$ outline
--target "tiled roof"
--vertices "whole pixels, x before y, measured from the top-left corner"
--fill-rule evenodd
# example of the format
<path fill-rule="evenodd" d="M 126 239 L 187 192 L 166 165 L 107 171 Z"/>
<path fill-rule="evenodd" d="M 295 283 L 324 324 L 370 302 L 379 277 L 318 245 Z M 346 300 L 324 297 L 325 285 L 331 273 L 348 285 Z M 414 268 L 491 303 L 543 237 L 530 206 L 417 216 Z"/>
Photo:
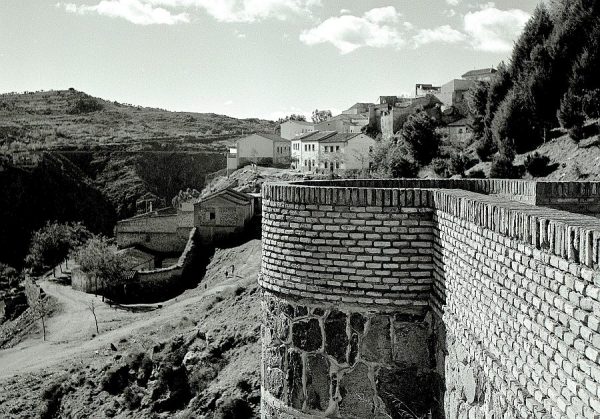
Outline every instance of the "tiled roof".
<path fill-rule="evenodd" d="M 257 135 L 270 140 L 272 141 L 283 142 L 287 142 L 289 143 L 290 141 L 285 139 L 280 136 L 276 134 L 268 133 L 259 133 L 255 134 Z"/>
<path fill-rule="evenodd" d="M 466 118 L 462 118 L 462 119 L 456 121 L 452 123 L 448 124 L 448 126 L 466 126 L 468 125 L 468 121 Z"/>
<path fill-rule="evenodd" d="M 321 143 L 332 143 L 345 142 L 361 134 L 362 133 L 339 133 L 336 131 L 314 131 L 316 132 L 309 133 L 299 138 L 302 141 L 315 141 Z"/>
<path fill-rule="evenodd" d="M 466 73 L 462 76 L 463 78 L 476 76 L 492 74 L 497 72 L 498 71 L 493 68 L 484 68 L 486 69 L 482 69 L 472 70 Z"/>
<path fill-rule="evenodd" d="M 239 203 L 243 202 L 252 201 L 253 197 L 249 195 L 242 192 L 234 191 L 236 190 L 228 188 L 210 194 L 202 198 L 199 202 L 201 203 L 212 199 L 219 196 L 223 196 L 226 200 L 227 199 L 235 201 Z"/>
<path fill-rule="evenodd" d="M 284 122 L 281 124 L 285 123 L 290 122 L 296 123 L 300 125 L 303 125 L 310 126 L 314 125 L 314 123 L 306 121 L 294 120 L 289 120 Z"/>

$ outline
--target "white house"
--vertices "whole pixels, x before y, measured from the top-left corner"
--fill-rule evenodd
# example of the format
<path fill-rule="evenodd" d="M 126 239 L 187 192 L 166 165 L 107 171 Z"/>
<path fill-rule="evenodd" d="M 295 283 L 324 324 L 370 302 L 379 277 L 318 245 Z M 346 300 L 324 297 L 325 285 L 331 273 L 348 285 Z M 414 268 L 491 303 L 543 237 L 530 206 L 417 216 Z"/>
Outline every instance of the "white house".
<path fill-rule="evenodd" d="M 368 170 L 371 162 L 371 153 L 376 141 L 363 133 L 339 133 L 335 131 L 315 131 L 292 141 L 292 166 L 304 172 L 335 173 L 341 170 Z"/>
<path fill-rule="evenodd" d="M 240 167 L 249 162 L 266 166 L 288 166 L 290 162 L 291 145 L 289 140 L 284 139 L 276 134 L 262 133 L 257 133 L 242 138 L 238 140 L 235 149 L 231 149 L 228 155 L 228 169 Z"/>

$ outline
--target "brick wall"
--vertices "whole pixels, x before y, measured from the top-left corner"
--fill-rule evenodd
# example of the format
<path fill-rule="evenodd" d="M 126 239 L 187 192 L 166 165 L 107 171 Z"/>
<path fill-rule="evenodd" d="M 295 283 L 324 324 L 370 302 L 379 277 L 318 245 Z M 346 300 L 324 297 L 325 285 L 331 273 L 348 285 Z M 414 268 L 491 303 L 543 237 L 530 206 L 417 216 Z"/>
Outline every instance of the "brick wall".
<path fill-rule="evenodd" d="M 263 366 L 263 417 L 375 417 L 392 413 L 400 403 L 409 403 L 407 383 L 416 382 L 427 395 L 434 417 L 560 417 L 585 418 L 600 414 L 600 287 L 595 283 L 600 256 L 600 221 L 594 218 L 529 204 L 547 195 L 549 186 L 522 181 L 330 181 L 264 186 L 263 191 L 263 261 L 259 282 L 264 289 Z M 376 342 L 377 358 L 364 351 L 365 336 L 356 332 L 355 352 L 351 344 L 355 332 L 350 319 L 359 314 L 367 319 L 369 339 Z M 590 194 L 597 185 L 562 187 L 562 197 Z M 394 356 L 406 352 L 418 359 L 428 359 L 415 365 Z M 341 359 L 326 343 L 333 338 L 345 351 Z M 364 400 L 368 409 L 360 410 L 351 400 Z M 305 347 L 312 338 L 321 343 Z M 554 204 L 548 198 L 539 204 Z M 513 200 L 505 199 L 514 191 Z"/>

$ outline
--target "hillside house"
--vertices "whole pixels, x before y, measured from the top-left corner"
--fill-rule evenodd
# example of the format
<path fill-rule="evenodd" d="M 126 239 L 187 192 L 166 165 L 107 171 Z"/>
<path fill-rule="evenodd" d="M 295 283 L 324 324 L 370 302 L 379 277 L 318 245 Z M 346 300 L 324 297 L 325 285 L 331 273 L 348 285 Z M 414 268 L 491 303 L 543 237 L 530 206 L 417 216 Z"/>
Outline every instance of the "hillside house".
<path fill-rule="evenodd" d="M 225 238 L 232 234 L 241 233 L 254 216 L 256 204 L 255 198 L 247 194 L 236 191 L 232 189 L 225 189 L 209 195 L 194 204 L 194 222 L 202 242 L 209 242 Z"/>
<path fill-rule="evenodd" d="M 315 125 L 315 131 L 335 131 L 339 133 L 358 133 L 362 132 L 362 128 L 369 124 L 369 117 L 368 113 L 344 114 L 344 113 L 333 117 L 326 121 L 316 124 Z"/>
<path fill-rule="evenodd" d="M 290 120 L 285 122 L 280 125 L 280 134 L 282 138 L 287 140 L 291 140 L 300 135 L 315 131 L 314 123 L 305 121 Z"/>
<path fill-rule="evenodd" d="M 434 86 L 431 84 L 426 84 L 420 83 L 422 84 L 416 84 L 415 87 L 415 98 L 424 97 L 430 94 L 434 95 L 440 93 L 441 91 L 441 87 L 439 86 Z"/>
<path fill-rule="evenodd" d="M 41 161 L 42 157 L 41 153 L 28 151 L 14 151 L 11 153 L 12 165 L 24 169 L 32 169 L 36 168 Z"/>
<path fill-rule="evenodd" d="M 235 148 L 236 160 L 236 168 L 241 167 L 249 163 L 265 166 L 289 166 L 290 162 L 291 147 L 290 140 L 285 139 L 276 134 L 264 133 L 248 135 L 238 140 Z"/>
<path fill-rule="evenodd" d="M 472 139 L 473 133 L 471 129 L 468 124 L 468 120 L 464 118 L 447 125 L 447 127 L 442 129 L 442 132 L 446 134 L 448 142 L 452 144 L 464 146 L 469 145 Z"/>
<path fill-rule="evenodd" d="M 144 214 L 153 211 L 154 209 L 158 209 L 166 207 L 166 202 L 165 200 L 150 192 L 149 192 L 140 197 L 136 202 L 136 214 Z"/>
<path fill-rule="evenodd" d="M 367 114 L 370 106 L 375 105 L 372 103 L 359 103 L 361 102 L 354 104 L 353 106 L 346 110 L 342 111 L 343 116 L 344 115 L 350 115 Z"/>
<path fill-rule="evenodd" d="M 305 135 L 293 142 L 293 158 L 296 163 L 295 168 L 308 173 L 336 173 L 342 170 L 368 170 L 371 162 L 370 154 L 375 144 L 375 140 L 363 133 L 339 133 L 335 131 L 319 131 Z"/>
<path fill-rule="evenodd" d="M 475 81 L 482 81 L 491 82 L 495 76 L 497 70 L 493 68 L 487 68 L 483 69 L 472 70 L 462 75 L 463 79 Z"/>

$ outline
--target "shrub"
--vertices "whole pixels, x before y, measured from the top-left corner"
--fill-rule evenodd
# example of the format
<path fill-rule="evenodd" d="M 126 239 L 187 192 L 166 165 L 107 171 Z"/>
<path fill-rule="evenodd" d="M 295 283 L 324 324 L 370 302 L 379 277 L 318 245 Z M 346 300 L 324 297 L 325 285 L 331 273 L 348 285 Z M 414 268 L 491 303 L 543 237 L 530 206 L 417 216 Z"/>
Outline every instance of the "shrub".
<path fill-rule="evenodd" d="M 484 171 L 480 169 L 476 169 L 478 170 L 474 170 L 469 173 L 468 173 L 467 177 L 473 179 L 485 179 L 486 177 Z"/>
<path fill-rule="evenodd" d="M 587 92 L 583 99 L 583 110 L 585 114 L 588 118 L 593 119 L 600 118 L 600 89 L 595 89 Z"/>
<path fill-rule="evenodd" d="M 89 97 L 91 98 L 79 98 L 71 108 L 70 107 L 69 114 L 83 114 L 98 111 L 103 109 L 103 106 L 96 99 Z"/>
<path fill-rule="evenodd" d="M 537 152 L 528 155 L 524 163 L 525 168 L 528 173 L 535 177 L 539 177 L 544 176 L 548 173 L 548 168 L 550 161 L 549 156 L 541 155 Z"/>
<path fill-rule="evenodd" d="M 583 102 L 581 97 L 572 93 L 566 93 L 560 103 L 559 115 L 558 114 L 561 125 L 566 129 L 571 130 L 571 129 L 583 126 L 585 119 L 583 112 Z"/>
<path fill-rule="evenodd" d="M 44 390 L 42 397 L 44 401 L 40 408 L 40 419 L 52 419 L 56 417 L 60 409 L 61 402 L 64 395 L 64 391 L 61 385 L 57 383 L 54 383 Z"/>
<path fill-rule="evenodd" d="M 449 165 L 449 172 L 450 176 L 459 175 L 463 175 L 465 171 L 469 168 L 471 164 L 471 160 L 465 154 L 459 153 L 460 154 L 455 154 L 450 158 Z"/>
<path fill-rule="evenodd" d="M 124 395 L 124 404 L 127 409 L 132 410 L 136 409 L 140 406 L 142 398 L 140 394 L 130 387 L 127 387 L 124 392 L 123 397 Z"/>
<path fill-rule="evenodd" d="M 435 173 L 439 176 L 446 178 L 450 176 L 449 164 L 448 160 L 441 158 L 434 158 L 431 163 L 431 167 Z"/>
<path fill-rule="evenodd" d="M 129 367 L 125 365 L 118 365 L 112 367 L 106 371 L 101 381 L 101 388 L 111 394 L 114 395 L 120 394 L 128 385 L 129 381 Z"/>
<path fill-rule="evenodd" d="M 216 417 L 220 419 L 249 419 L 255 416 L 252 409 L 246 400 L 237 398 L 232 400 L 227 400 L 219 410 Z"/>
<path fill-rule="evenodd" d="M 501 154 L 499 154 L 493 159 L 490 171 L 490 178 L 504 179 L 517 178 L 517 172 L 515 168 L 511 159 Z"/>
<path fill-rule="evenodd" d="M 440 136 L 436 129 L 435 121 L 425 112 L 421 112 L 409 116 L 402 128 L 401 133 L 401 137 L 408 146 L 409 150 L 415 162 L 422 164 L 428 164 L 437 155 L 439 148 L 440 140 Z"/>
<path fill-rule="evenodd" d="M 489 161 L 491 157 L 498 150 L 490 135 L 483 134 L 485 135 L 477 141 L 476 146 L 476 151 L 477 155 L 482 162 Z"/>

